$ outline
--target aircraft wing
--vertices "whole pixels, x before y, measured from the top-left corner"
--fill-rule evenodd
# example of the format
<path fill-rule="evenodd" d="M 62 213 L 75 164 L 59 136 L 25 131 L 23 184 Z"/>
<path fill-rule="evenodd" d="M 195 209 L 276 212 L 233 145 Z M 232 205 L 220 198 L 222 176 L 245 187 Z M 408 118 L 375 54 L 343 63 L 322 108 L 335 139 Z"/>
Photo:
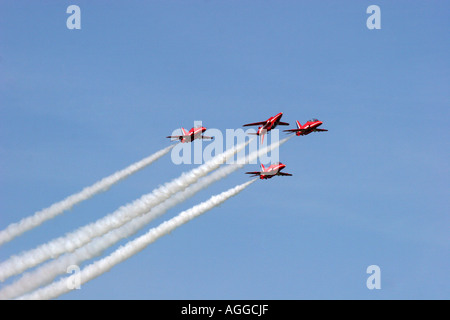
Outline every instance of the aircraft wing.
<path fill-rule="evenodd" d="M 324 132 L 325 131 L 329 131 L 326 129 L 315 129 L 315 131 Z"/>
<path fill-rule="evenodd" d="M 263 125 L 267 123 L 267 121 L 262 121 L 264 122 L 258 122 L 246 124 L 242 125 L 244 126 L 248 126 L 259 125 Z"/>
<path fill-rule="evenodd" d="M 278 171 L 277 175 L 286 176 L 291 176 L 293 175 L 289 173 L 279 172 Z"/>
<path fill-rule="evenodd" d="M 256 172 L 245 172 L 246 174 L 250 174 L 254 176 L 258 176 L 262 173 L 258 171 L 254 171 Z"/>
<path fill-rule="evenodd" d="M 168 138 L 172 139 L 172 141 L 184 139 L 188 140 L 190 143 L 191 136 L 189 135 L 179 135 L 177 136 L 169 136 L 165 137 Z M 173 140 L 174 139 L 176 140 Z"/>
<path fill-rule="evenodd" d="M 208 136 L 207 136 L 201 136 L 202 139 L 210 139 L 211 140 L 215 138 Z"/>
<path fill-rule="evenodd" d="M 286 129 L 288 130 L 283 130 L 283 132 L 291 132 L 289 133 L 301 132 L 305 131 L 305 129 Z"/>
<path fill-rule="evenodd" d="M 285 126 L 289 125 L 289 123 L 283 122 L 279 122 L 278 125 L 285 125 Z"/>

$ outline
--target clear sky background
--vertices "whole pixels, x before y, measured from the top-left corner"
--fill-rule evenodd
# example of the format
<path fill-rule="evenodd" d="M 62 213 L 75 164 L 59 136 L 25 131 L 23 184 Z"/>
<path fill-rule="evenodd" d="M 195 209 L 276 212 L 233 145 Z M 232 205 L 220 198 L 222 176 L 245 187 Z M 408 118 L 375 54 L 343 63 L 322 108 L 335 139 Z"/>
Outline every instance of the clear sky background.
<path fill-rule="evenodd" d="M 449 2 L 443 1 L 71 1 L 0 1 L 0 230 L 72 194 L 106 176 L 167 146 L 170 142 L 165 137 L 181 125 L 188 129 L 199 119 L 207 127 L 225 131 L 284 112 L 283 121 L 303 123 L 314 116 L 322 121 L 329 132 L 293 138 L 280 148 L 280 159 L 294 176 L 256 182 L 238 196 L 155 242 L 137 255 L 60 299 L 450 299 L 449 170 Z M 172 164 L 169 154 L 137 174 L 58 217 L 0 247 L 0 261 L 96 220 L 195 166 Z M 173 209 L 139 233 L 216 194 L 250 179 L 242 173 L 259 169 L 257 165 L 249 165 Z M 74 4 L 81 8 L 81 30 L 66 29 L 67 7 Z M 381 8 L 381 30 L 368 30 L 366 7 L 374 4 Z M 377 264 L 381 269 L 381 290 L 368 290 L 366 267 Z"/>

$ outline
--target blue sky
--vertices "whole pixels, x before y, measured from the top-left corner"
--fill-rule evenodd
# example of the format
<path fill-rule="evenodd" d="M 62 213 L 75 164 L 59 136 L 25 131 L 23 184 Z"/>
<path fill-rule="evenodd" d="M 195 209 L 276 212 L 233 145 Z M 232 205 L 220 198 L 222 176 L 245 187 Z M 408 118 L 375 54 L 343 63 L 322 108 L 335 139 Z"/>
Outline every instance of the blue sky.
<path fill-rule="evenodd" d="M 182 125 L 188 129 L 199 119 L 208 128 L 231 129 L 283 112 L 283 120 L 292 123 L 318 117 L 330 132 L 293 138 L 280 148 L 280 159 L 294 176 L 256 182 L 238 196 L 157 241 L 142 252 L 62 299 L 450 299 L 449 256 L 449 150 L 448 135 L 450 70 L 449 65 L 448 16 L 449 4 L 441 1 L 221 1 L 124 1 L 1 1 L 0 14 L 0 229 L 76 192 L 106 176 L 168 145 L 166 136 Z M 194 166 L 174 165 L 168 155 L 120 184 L 1 247 L 0 261 L 98 219 Z M 242 172 L 258 168 L 255 164 L 235 173 L 175 208 L 141 232 L 212 196 L 249 179 Z M 81 8 L 81 30 L 66 29 L 67 7 L 74 4 Z M 368 30 L 366 7 L 374 4 L 381 8 L 381 30 Z M 381 290 L 368 290 L 366 267 L 377 264 L 381 269 Z"/>

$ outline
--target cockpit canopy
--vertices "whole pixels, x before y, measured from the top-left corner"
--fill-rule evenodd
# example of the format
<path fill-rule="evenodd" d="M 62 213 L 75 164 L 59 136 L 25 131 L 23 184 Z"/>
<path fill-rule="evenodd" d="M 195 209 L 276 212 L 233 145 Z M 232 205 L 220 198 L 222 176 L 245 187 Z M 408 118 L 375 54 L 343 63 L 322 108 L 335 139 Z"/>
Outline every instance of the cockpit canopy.
<path fill-rule="evenodd" d="M 315 122 L 320 121 L 318 119 L 314 118 L 310 120 L 307 121 L 310 122 Z"/>

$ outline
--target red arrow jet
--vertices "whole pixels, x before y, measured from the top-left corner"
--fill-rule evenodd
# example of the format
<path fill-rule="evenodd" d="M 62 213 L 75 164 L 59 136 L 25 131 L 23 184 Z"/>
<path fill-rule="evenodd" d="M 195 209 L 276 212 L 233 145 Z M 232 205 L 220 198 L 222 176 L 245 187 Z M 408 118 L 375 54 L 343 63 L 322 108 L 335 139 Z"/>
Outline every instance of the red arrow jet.
<path fill-rule="evenodd" d="M 318 127 L 323 124 L 323 122 L 317 119 L 312 119 L 307 121 L 304 125 L 301 125 L 299 121 L 298 120 L 296 121 L 297 127 L 297 129 L 292 129 L 284 130 L 284 132 L 296 133 L 297 136 L 306 135 L 310 134 L 312 132 L 320 132 L 329 131 L 326 129 L 319 129 Z"/>
<path fill-rule="evenodd" d="M 200 126 L 195 128 L 191 128 L 189 132 L 188 132 L 183 128 L 181 128 L 183 135 L 175 136 L 168 136 L 165 138 L 169 138 L 178 140 L 183 143 L 191 142 L 196 139 L 208 139 L 212 140 L 214 138 L 212 137 L 202 135 L 203 132 L 207 130 L 205 127 Z"/>
<path fill-rule="evenodd" d="M 260 126 L 255 134 L 256 135 L 261 135 L 262 139 L 261 138 L 261 143 L 263 142 L 264 138 L 264 134 L 273 129 L 278 125 L 289 125 L 289 123 L 283 122 L 280 121 L 283 114 L 282 112 L 276 115 L 272 117 L 271 117 L 265 121 L 246 124 L 242 125 L 245 127 L 246 126 L 251 126 L 256 125 Z"/>
<path fill-rule="evenodd" d="M 267 168 L 266 169 L 262 163 L 261 166 L 261 171 L 247 172 L 246 173 L 246 174 L 250 174 L 253 176 L 260 176 L 260 179 L 269 179 L 276 175 L 281 176 L 292 176 L 292 174 L 286 173 L 281 172 L 281 170 L 285 168 L 287 166 L 284 164 L 280 163 L 277 163 L 273 164 Z"/>

